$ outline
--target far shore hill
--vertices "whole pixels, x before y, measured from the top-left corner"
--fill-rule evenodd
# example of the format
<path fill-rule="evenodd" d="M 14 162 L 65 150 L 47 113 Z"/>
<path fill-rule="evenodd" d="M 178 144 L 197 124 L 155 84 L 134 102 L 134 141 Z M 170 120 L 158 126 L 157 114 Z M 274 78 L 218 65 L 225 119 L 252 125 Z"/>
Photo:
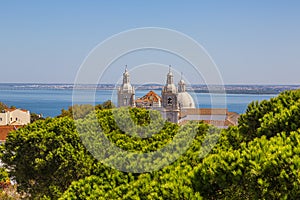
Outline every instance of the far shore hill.
<path fill-rule="evenodd" d="M 209 90 L 207 85 L 201 84 L 192 84 L 187 87 L 187 91 L 198 93 L 222 93 L 224 92 L 223 88 L 225 88 L 225 92 L 229 94 L 278 94 L 283 91 L 290 90 L 300 89 L 300 85 L 241 85 L 243 84 L 235 85 L 226 85 L 222 86 L 214 85 L 209 87 Z M 107 90 L 111 90 L 115 89 L 120 85 L 112 84 L 76 84 L 78 85 L 71 84 L 53 83 L 49 84 L 43 83 L 0 83 L 0 89 L 7 89 L 12 87 L 15 89 L 74 89 L 72 88 L 81 89 L 86 89 Z M 136 90 L 161 90 L 163 86 L 162 84 L 133 84 Z"/>

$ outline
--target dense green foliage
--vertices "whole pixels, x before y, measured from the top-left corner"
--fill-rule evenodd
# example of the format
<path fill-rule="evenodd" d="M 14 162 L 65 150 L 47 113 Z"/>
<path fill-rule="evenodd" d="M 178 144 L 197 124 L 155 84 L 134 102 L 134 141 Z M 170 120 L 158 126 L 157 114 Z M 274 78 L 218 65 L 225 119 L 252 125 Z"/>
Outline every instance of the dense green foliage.
<path fill-rule="evenodd" d="M 6 169 L 1 167 L 0 170 L 0 182 L 4 182 L 9 181 L 9 177 L 8 173 Z"/>
<path fill-rule="evenodd" d="M 42 117 L 42 115 L 34 113 L 31 112 L 30 115 L 30 123 L 32 123 L 38 120 L 43 120 L 46 119 Z"/>
<path fill-rule="evenodd" d="M 2 154 L 1 158 L 5 165 L 9 170 L 11 176 L 16 182 L 17 180 L 19 190 L 31 194 L 32 197 L 38 199 L 46 195 L 52 198 L 59 196 L 68 186 L 73 180 L 77 180 L 91 174 L 91 167 L 94 163 L 93 157 L 89 154 L 81 143 L 80 139 L 76 133 L 74 123 L 70 118 L 63 118 L 51 119 L 49 118 L 45 120 L 39 120 L 25 127 L 12 132 L 9 135 L 4 146 L 1 147 Z"/>
<path fill-rule="evenodd" d="M 105 171 L 96 176 L 91 176 L 73 183 L 60 199 L 84 199 L 88 198 L 95 199 L 116 199 L 120 198 L 131 199 L 201 199 L 201 195 L 193 190 L 191 177 L 194 168 L 200 160 L 199 155 L 201 147 L 201 143 L 209 127 L 203 123 L 197 124 L 193 123 L 186 126 L 196 127 L 196 133 L 195 137 L 187 151 L 177 160 L 172 164 L 156 171 L 149 173 L 136 174 L 132 173 L 124 173 L 116 171 L 112 174 L 109 174 Z M 175 137 L 175 131 L 179 128 L 177 124 L 166 123 L 161 131 L 150 138 L 143 139 L 129 136 L 123 133 L 118 128 L 114 122 L 107 123 L 112 117 L 112 111 L 102 111 L 98 113 L 100 117 L 103 127 L 106 127 L 107 135 L 112 141 L 129 151 L 136 151 L 145 152 L 157 150 L 162 147 Z M 131 109 L 132 114 L 138 114 L 139 117 L 146 115 L 148 111 L 137 109 Z M 136 115 L 132 115 L 136 121 Z M 143 119 L 140 123 L 144 123 Z M 160 160 L 162 163 L 164 160 Z"/>
<path fill-rule="evenodd" d="M 96 110 L 110 109 L 115 107 L 111 100 L 108 100 L 101 104 L 98 104 L 94 106 L 90 104 L 76 104 L 72 106 L 69 106 L 67 110 L 63 109 L 62 108 L 61 113 L 58 117 L 65 117 L 67 116 L 71 118 L 78 119 L 84 118 L 87 114 L 88 115 L 91 111 Z"/>
<path fill-rule="evenodd" d="M 245 114 L 241 115 L 239 122 L 239 128 L 240 132 L 245 136 L 245 140 L 251 140 L 262 135 L 266 135 L 268 138 L 274 136 L 278 133 L 284 131 L 288 132 L 292 131 L 296 131 L 299 127 L 300 117 L 300 93 L 299 89 L 294 91 L 287 91 L 282 93 L 269 101 L 265 100 L 261 102 L 253 102 L 249 105 Z"/>
<path fill-rule="evenodd" d="M 4 109 L 8 108 L 8 106 L 2 102 L 0 102 L 0 111 L 4 110 Z"/>
<path fill-rule="evenodd" d="M 162 122 L 158 113 L 149 110 L 133 108 L 127 109 L 107 109 L 103 107 L 87 111 L 78 105 L 83 114 L 76 121 L 69 117 L 40 120 L 11 133 L 1 151 L 1 158 L 10 172 L 10 176 L 17 181 L 19 190 L 27 192 L 32 199 L 48 198 L 57 199 L 203 199 L 299 199 L 300 193 L 300 91 L 287 91 L 268 101 L 254 102 L 249 105 L 246 113 L 240 117 L 238 126 L 220 130 L 202 123 L 189 123 L 184 126 Z M 150 164 L 146 161 L 150 155 L 156 155 Z M 173 150 L 162 154 L 161 149 Z M 155 171 L 149 170 L 154 166 L 159 166 Z M 142 158 L 139 154 L 148 155 Z M 136 170 L 144 173 L 134 173 Z M 192 135 L 192 141 L 188 138 Z M 114 144 L 113 148 L 109 143 Z"/>
<path fill-rule="evenodd" d="M 299 114 L 300 90 L 285 92 L 274 98 L 269 101 L 254 102 L 249 105 L 246 113 L 241 116 L 239 122 L 239 126 L 231 128 L 223 132 L 218 144 L 213 150 L 195 169 L 194 184 L 195 190 L 200 192 L 204 198 L 212 199 L 298 199 L 300 196 L 300 122 Z"/>
<path fill-rule="evenodd" d="M 63 109 L 61 110 L 61 114 L 57 117 L 64 117 L 68 116 L 68 117 L 72 118 L 74 117 L 75 119 L 84 118 L 84 117 L 95 109 L 93 105 L 88 104 L 84 104 L 80 105 L 76 104 L 77 105 L 70 106 L 69 105 L 68 110 Z"/>
<path fill-rule="evenodd" d="M 197 166 L 196 173 L 194 179 L 196 190 L 200 192 L 204 197 L 214 199 L 218 198 L 241 199 L 297 199 L 300 195 L 300 146 L 299 142 L 300 136 L 300 132 L 291 132 L 288 137 L 284 132 L 267 140 L 266 135 L 261 138 L 256 138 L 252 141 L 248 143 L 241 143 L 241 148 L 236 150 L 231 148 L 227 149 L 217 148 L 210 155 L 203 159 L 202 163 Z"/>

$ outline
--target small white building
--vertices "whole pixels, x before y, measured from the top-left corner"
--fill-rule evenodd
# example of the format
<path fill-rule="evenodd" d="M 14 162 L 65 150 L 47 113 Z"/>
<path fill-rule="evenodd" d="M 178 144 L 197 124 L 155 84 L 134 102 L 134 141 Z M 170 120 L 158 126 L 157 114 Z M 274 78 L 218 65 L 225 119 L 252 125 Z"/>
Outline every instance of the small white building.
<path fill-rule="evenodd" d="M 0 114 L 0 126 L 11 125 L 25 125 L 30 123 L 30 112 L 27 110 L 20 109 L 14 108 L 7 108 L 9 109 L 4 109 Z"/>

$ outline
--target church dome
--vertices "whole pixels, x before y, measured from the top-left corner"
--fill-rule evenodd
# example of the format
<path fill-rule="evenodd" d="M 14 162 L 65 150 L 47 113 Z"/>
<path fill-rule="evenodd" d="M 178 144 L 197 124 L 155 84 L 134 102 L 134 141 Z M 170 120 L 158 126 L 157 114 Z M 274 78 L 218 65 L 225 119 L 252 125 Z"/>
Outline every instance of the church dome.
<path fill-rule="evenodd" d="M 195 104 L 193 99 L 191 95 L 187 92 L 186 91 L 186 86 L 185 82 L 182 78 L 182 73 L 181 75 L 181 79 L 178 84 L 178 103 L 180 108 L 195 108 Z"/>
<path fill-rule="evenodd" d="M 179 92 L 178 95 L 178 103 L 180 108 L 195 108 L 195 104 L 193 99 L 191 95 L 187 92 Z"/>

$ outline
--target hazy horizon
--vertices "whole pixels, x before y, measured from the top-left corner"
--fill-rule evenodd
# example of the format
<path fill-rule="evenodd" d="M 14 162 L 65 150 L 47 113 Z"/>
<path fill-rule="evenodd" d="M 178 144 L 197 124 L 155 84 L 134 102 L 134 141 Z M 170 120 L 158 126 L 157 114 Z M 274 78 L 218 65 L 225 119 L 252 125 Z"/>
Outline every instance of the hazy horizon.
<path fill-rule="evenodd" d="M 29 84 L 35 85 L 33 84 L 48 85 L 73 85 L 76 83 L 72 83 L 54 82 L 50 83 L 36 82 L 0 82 L 0 84 L 22 84 L 27 85 L 25 84 L 31 85 Z M 250 84 L 240 83 L 242 84 L 224 84 L 224 86 L 300 86 L 300 82 L 299 84 L 258 84 L 254 83 Z M 77 83 L 75 84 L 84 85 L 115 85 L 116 83 L 101 83 L 96 84 L 90 83 Z M 133 85 L 156 85 L 163 86 L 166 84 L 164 83 L 152 83 L 154 84 L 149 83 L 145 84 L 141 83 L 130 83 Z M 188 85 L 196 86 L 197 85 L 202 86 L 206 86 L 206 84 L 200 83 L 192 83 Z M 121 83 L 117 83 L 117 84 L 117 85 L 121 85 Z M 176 81 L 175 84 L 176 85 L 177 85 Z"/>

